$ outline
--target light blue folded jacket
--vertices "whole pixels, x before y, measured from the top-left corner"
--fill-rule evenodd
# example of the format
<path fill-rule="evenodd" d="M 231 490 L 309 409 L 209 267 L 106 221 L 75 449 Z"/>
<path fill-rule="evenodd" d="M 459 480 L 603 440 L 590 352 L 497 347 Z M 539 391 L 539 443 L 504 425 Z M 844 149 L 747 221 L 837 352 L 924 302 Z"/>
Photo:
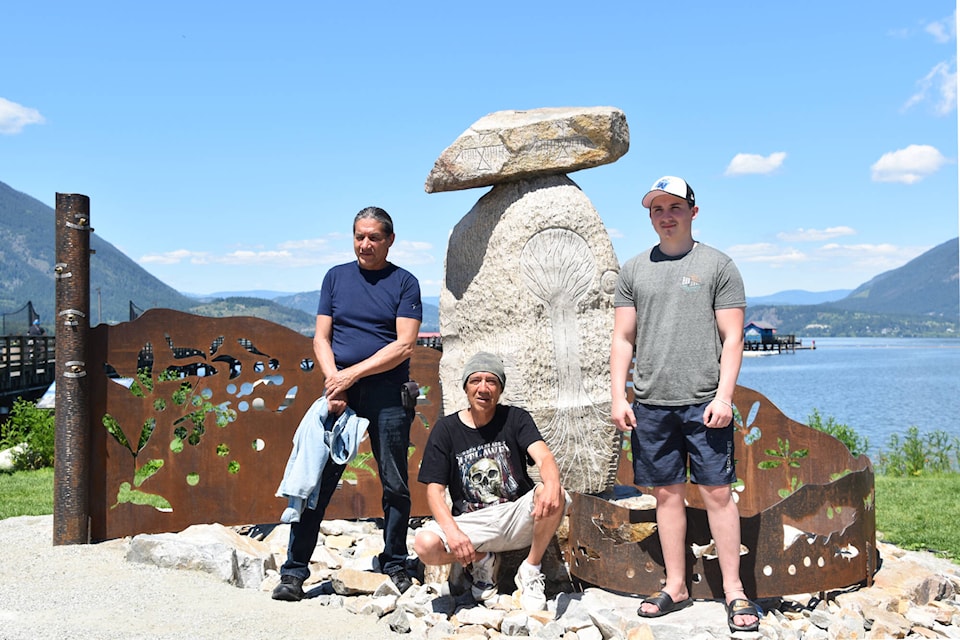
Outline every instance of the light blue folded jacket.
<path fill-rule="evenodd" d="M 346 464 L 355 456 L 369 424 L 369 420 L 358 416 L 349 407 L 330 425 L 332 418 L 328 416 L 328 401 L 324 395 L 314 402 L 303 417 L 293 437 L 293 447 L 285 468 L 284 475 L 275 496 L 288 498 L 288 505 L 281 516 L 281 523 L 297 523 L 304 508 L 315 509 L 318 501 L 323 470 L 328 460 L 341 465 Z"/>

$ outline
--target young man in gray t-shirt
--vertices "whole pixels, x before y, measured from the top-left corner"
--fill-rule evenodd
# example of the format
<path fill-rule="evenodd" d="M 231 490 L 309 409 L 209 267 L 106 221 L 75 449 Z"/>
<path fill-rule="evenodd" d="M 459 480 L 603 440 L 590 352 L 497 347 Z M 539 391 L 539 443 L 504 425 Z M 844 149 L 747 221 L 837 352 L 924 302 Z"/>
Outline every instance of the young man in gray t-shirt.
<path fill-rule="evenodd" d="M 686 486 L 688 456 L 690 480 L 699 487 L 716 544 L 731 631 L 758 629 L 759 611 L 745 595 L 739 573 L 740 531 L 739 513 L 729 485 L 736 480 L 733 453 L 733 413 L 732 398 L 742 359 L 745 298 L 741 275 L 728 255 L 693 240 L 692 223 L 698 212 L 693 191 L 681 178 L 666 175 L 655 183 L 641 201 L 661 242 L 625 263 L 619 275 L 615 297 L 615 321 L 611 347 L 612 419 L 620 431 L 631 432 L 635 485 L 651 487 L 657 502 L 657 524 L 666 573 L 665 588 L 644 599 L 637 615 L 655 618 L 692 604 L 685 582 Z M 636 362 L 633 375 L 634 405 L 626 401 L 626 379 L 635 352 Z"/>

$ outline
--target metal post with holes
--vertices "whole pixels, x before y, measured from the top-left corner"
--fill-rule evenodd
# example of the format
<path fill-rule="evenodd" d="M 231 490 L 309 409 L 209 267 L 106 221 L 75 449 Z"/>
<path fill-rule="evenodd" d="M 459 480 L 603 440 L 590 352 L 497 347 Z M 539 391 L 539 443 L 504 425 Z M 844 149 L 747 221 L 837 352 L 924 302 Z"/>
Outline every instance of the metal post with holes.
<path fill-rule="evenodd" d="M 86 195 L 56 193 L 56 263 L 55 267 L 57 340 L 56 359 L 54 498 L 53 544 L 83 544 L 89 542 L 89 484 L 90 446 L 88 434 L 89 415 L 88 381 L 86 377 L 86 343 L 90 325 L 89 312 L 90 234 L 89 199 Z"/>

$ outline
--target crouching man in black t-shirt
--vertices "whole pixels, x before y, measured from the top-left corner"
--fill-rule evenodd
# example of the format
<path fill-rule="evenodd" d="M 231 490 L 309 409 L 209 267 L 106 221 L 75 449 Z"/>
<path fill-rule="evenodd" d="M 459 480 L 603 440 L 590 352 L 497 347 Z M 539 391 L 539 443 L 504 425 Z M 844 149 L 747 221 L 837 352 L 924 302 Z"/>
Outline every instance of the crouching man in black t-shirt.
<path fill-rule="evenodd" d="M 498 404 L 506 382 L 503 362 L 494 354 L 479 352 L 468 361 L 462 379 L 469 407 L 442 418 L 431 430 L 417 480 L 427 485 L 427 499 L 434 519 L 421 528 L 415 539 L 414 548 L 421 561 L 429 566 L 460 562 L 471 581 L 473 597 L 480 602 L 496 596 L 500 552 L 530 547 L 527 557 L 518 569 L 515 580 L 519 593 L 519 603 L 525 610 L 543 610 L 546 605 L 541 560 L 563 517 L 570 500 L 562 486 L 556 461 L 529 413 L 521 408 Z M 527 459 L 538 465 L 541 482 L 535 484 L 527 473 Z M 445 492 L 449 488 L 452 509 L 446 502 Z"/>

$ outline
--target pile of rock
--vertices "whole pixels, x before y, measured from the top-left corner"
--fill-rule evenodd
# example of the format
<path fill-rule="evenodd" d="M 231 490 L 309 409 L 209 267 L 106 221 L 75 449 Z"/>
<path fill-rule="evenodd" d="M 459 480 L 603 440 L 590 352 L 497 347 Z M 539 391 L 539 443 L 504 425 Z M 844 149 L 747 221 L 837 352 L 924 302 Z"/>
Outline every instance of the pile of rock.
<path fill-rule="evenodd" d="M 457 570 L 427 567 L 413 587 L 401 595 L 388 577 L 375 571 L 376 555 L 382 550 L 382 533 L 373 521 L 335 521 L 323 522 L 320 540 L 311 561 L 311 577 L 304 586 L 309 598 L 290 607 L 338 607 L 357 614 L 378 616 L 392 632 L 430 640 L 442 638 L 476 639 L 522 636 L 568 640 L 730 638 L 724 607 L 719 601 L 699 601 L 689 608 L 659 619 L 641 619 L 636 614 L 639 598 L 593 588 L 556 590 L 564 581 L 548 575 L 548 611 L 522 612 L 505 586 L 496 598 L 476 604 Z M 960 638 L 960 566 L 926 553 L 909 552 L 881 543 L 882 566 L 872 586 L 841 593 L 799 595 L 760 601 L 765 613 L 759 632 L 736 637 L 800 639 L 857 638 Z M 277 569 L 285 557 L 288 525 L 234 529 L 217 525 L 197 525 L 177 534 L 138 535 L 129 541 L 127 560 L 164 566 L 207 571 L 238 587 L 262 589 L 265 599 L 279 580 Z M 512 585 L 511 564 L 505 558 L 500 585 Z"/>

